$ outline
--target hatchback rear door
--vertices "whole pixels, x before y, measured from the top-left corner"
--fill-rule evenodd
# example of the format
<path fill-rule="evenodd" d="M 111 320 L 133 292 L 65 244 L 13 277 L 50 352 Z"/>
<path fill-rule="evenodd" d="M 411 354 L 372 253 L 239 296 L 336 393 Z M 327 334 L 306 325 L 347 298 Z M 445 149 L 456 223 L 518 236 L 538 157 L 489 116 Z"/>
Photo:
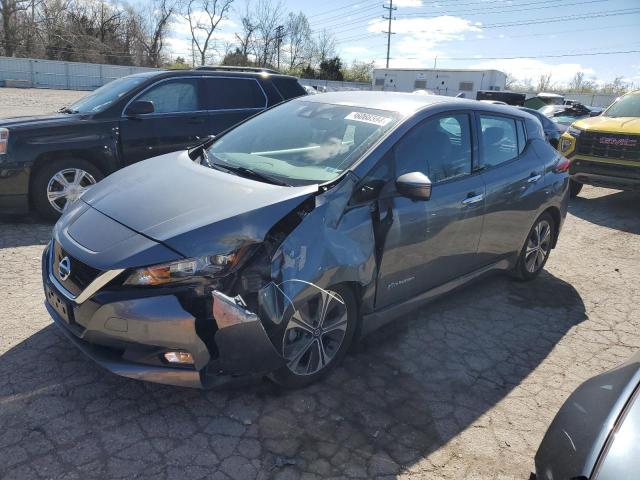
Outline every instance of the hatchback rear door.
<path fill-rule="evenodd" d="M 533 224 L 540 206 L 545 203 L 544 165 L 527 139 L 523 120 L 505 115 L 479 112 L 477 116 L 477 127 L 479 133 L 480 157 L 484 180 L 487 188 L 484 227 L 478 252 L 487 264 L 518 252 L 524 243 L 526 236 Z"/>

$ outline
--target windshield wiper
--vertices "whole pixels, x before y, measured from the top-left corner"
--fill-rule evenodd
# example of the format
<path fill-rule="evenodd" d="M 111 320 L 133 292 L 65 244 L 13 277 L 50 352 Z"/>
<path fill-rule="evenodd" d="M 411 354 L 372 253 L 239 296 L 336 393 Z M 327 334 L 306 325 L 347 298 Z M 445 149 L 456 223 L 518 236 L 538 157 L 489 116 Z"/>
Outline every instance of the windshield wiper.
<path fill-rule="evenodd" d="M 214 168 L 224 169 L 230 172 L 238 174 L 238 175 L 256 179 L 268 183 L 281 186 L 285 186 L 290 187 L 291 185 L 273 177 L 269 176 L 248 168 L 239 166 L 233 166 L 225 164 L 215 163 L 211 163 L 211 166 Z"/>
<path fill-rule="evenodd" d="M 60 113 L 74 114 L 79 113 L 77 110 L 70 109 L 69 107 L 63 107 L 59 110 L 59 114 Z"/>

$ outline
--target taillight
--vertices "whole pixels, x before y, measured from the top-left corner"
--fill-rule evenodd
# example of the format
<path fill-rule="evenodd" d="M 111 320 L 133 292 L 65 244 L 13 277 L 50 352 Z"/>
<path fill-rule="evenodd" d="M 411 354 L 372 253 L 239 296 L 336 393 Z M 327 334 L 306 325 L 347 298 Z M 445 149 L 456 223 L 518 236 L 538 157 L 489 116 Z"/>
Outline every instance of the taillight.
<path fill-rule="evenodd" d="M 571 161 L 564 157 L 560 157 L 556 163 L 553 169 L 554 173 L 563 173 L 568 171 L 570 167 Z"/>
<path fill-rule="evenodd" d="M 0 128 L 0 155 L 8 153 L 7 152 L 7 148 L 9 136 L 9 130 L 6 128 Z"/>

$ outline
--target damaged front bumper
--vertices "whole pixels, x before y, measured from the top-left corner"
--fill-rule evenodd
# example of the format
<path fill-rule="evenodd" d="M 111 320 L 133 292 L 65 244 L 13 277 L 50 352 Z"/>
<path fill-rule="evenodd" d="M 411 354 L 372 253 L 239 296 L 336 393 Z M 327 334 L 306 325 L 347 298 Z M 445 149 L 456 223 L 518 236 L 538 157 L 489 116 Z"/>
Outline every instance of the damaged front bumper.
<path fill-rule="evenodd" d="M 168 294 L 141 298 L 117 298 L 101 291 L 81 304 L 69 300 L 49 275 L 48 248 L 42 256 L 42 274 L 46 299 L 45 305 L 54 322 L 83 353 L 110 372 L 128 378 L 178 386 L 197 388 L 210 388 L 236 383 L 242 383 L 257 376 L 261 376 L 284 365 L 284 361 L 267 335 L 257 315 L 250 312 L 235 300 L 219 292 L 213 293 L 214 316 L 217 327 L 212 339 L 206 342 L 198 335 L 195 316 L 185 310 L 176 296 Z M 194 362 L 184 365 L 169 364 L 163 356 L 169 352 L 183 352 L 191 354 Z"/>

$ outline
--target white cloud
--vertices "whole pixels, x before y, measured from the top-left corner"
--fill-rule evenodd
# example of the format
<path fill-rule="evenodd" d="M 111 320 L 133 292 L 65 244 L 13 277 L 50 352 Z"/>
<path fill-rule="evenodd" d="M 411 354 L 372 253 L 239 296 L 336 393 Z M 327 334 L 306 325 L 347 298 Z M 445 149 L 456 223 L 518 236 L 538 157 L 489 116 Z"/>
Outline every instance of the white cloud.
<path fill-rule="evenodd" d="M 538 59 L 533 59 L 521 58 L 519 59 L 495 60 L 485 60 L 470 66 L 469 68 L 488 69 L 496 69 L 511 74 L 520 80 L 530 79 L 535 83 L 540 75 L 551 73 L 551 77 L 552 83 L 566 85 L 574 76 L 578 72 L 582 72 L 587 76 L 594 76 L 596 72 L 593 68 L 585 67 L 580 64 L 572 63 L 550 64 Z"/>
<path fill-rule="evenodd" d="M 466 33 L 481 33 L 481 27 L 474 24 L 468 20 L 453 16 L 441 16 L 432 18 L 405 18 L 396 20 L 393 25 L 393 31 L 397 33 L 392 44 L 391 66 L 396 68 L 409 67 L 432 67 L 436 56 L 442 56 L 443 52 L 438 48 L 441 44 L 457 40 L 464 40 Z M 383 20 L 377 20 L 369 23 L 368 32 L 379 32 L 388 27 Z"/>

